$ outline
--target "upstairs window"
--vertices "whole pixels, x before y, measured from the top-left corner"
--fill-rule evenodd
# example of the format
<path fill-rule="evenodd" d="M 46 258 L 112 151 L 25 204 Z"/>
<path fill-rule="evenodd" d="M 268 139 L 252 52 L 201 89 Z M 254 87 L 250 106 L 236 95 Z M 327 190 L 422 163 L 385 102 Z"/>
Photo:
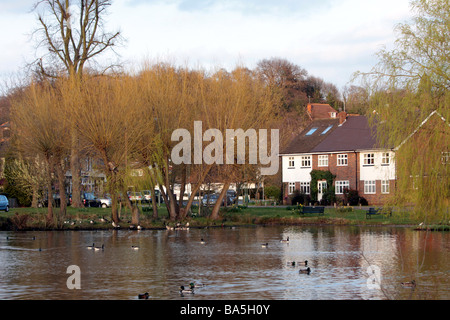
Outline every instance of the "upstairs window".
<path fill-rule="evenodd" d="M 366 153 L 368 154 L 364 154 L 363 164 L 366 166 L 373 166 L 374 164 L 374 153 Z"/>
<path fill-rule="evenodd" d="M 388 153 L 382 153 L 381 164 L 385 166 L 388 166 L 390 163 L 390 153 L 386 152 Z"/>
<path fill-rule="evenodd" d="M 347 166 L 348 164 L 348 155 L 346 154 L 338 154 L 337 157 L 337 166 Z"/>
<path fill-rule="evenodd" d="M 311 156 L 302 156 L 301 159 L 301 167 L 303 168 L 307 168 L 311 167 Z"/>
<path fill-rule="evenodd" d="M 327 167 L 328 165 L 328 155 L 319 155 L 318 158 L 318 166 L 321 167 Z"/>
<path fill-rule="evenodd" d="M 289 157 L 288 162 L 288 167 L 290 168 L 294 168 L 295 166 L 295 162 L 294 157 Z"/>

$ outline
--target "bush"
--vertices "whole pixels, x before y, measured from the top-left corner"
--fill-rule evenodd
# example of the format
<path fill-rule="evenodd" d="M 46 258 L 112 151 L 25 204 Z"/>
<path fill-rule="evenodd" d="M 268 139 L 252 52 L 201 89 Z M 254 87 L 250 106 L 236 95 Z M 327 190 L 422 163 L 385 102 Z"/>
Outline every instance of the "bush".
<path fill-rule="evenodd" d="M 358 192 L 357 190 L 349 189 L 345 189 L 344 192 L 344 203 L 353 206 L 360 205 L 368 205 L 368 204 L 367 200 L 363 197 L 360 197 Z"/>
<path fill-rule="evenodd" d="M 295 190 L 293 194 L 290 196 L 291 202 L 292 205 L 296 205 L 299 204 L 303 205 L 307 205 L 310 203 L 311 199 L 309 195 L 301 193 L 299 190 Z"/>
<path fill-rule="evenodd" d="M 265 197 L 270 199 L 279 200 L 281 199 L 281 188 L 273 185 L 269 185 L 264 188 Z"/>

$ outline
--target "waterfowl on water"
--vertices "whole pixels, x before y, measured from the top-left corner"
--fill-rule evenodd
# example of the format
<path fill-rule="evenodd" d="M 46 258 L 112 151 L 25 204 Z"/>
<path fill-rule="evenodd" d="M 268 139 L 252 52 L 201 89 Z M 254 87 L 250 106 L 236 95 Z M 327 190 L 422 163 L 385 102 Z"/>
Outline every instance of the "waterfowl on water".
<path fill-rule="evenodd" d="M 131 248 L 133 250 L 139 250 L 139 247 L 137 246 L 132 245 Z"/>
<path fill-rule="evenodd" d="M 311 271 L 309 267 L 305 268 L 299 270 L 299 273 L 303 274 L 307 274 L 309 275 Z"/>
<path fill-rule="evenodd" d="M 268 243 L 265 243 L 261 244 L 261 247 L 266 248 L 268 247 Z"/>
<path fill-rule="evenodd" d="M 201 244 L 205 244 L 206 243 L 203 238 L 201 238 L 200 243 Z"/>
<path fill-rule="evenodd" d="M 193 288 L 189 289 L 185 289 L 185 287 L 184 286 L 180 286 L 180 294 L 194 294 L 194 290 Z"/>
<path fill-rule="evenodd" d="M 407 288 L 413 288 L 417 285 L 416 284 L 415 280 L 410 281 L 412 282 L 403 282 L 401 283 L 402 287 Z"/>
<path fill-rule="evenodd" d="M 150 293 L 146 292 L 142 294 L 138 294 L 138 299 L 147 299 L 149 298 L 149 294 Z"/>
<path fill-rule="evenodd" d="M 283 239 L 279 241 L 282 243 L 289 243 L 289 237 L 286 238 L 288 239 Z"/>
<path fill-rule="evenodd" d="M 104 250 L 104 245 L 103 243 L 101 247 L 94 247 L 94 249 L 95 251 Z"/>
<path fill-rule="evenodd" d="M 190 286 L 190 289 L 198 288 L 203 287 L 205 287 L 205 284 L 196 284 L 195 282 L 191 282 L 189 286 Z"/>
<path fill-rule="evenodd" d="M 295 267 L 296 265 L 297 263 L 297 265 L 304 264 L 305 267 L 307 267 L 308 261 L 306 260 L 303 262 L 298 262 L 292 261 L 292 262 L 290 261 L 286 263 L 289 265 Z"/>
<path fill-rule="evenodd" d="M 92 249 L 96 248 L 95 247 L 95 243 L 94 242 L 92 246 L 87 246 L 86 248 L 91 250 Z"/>

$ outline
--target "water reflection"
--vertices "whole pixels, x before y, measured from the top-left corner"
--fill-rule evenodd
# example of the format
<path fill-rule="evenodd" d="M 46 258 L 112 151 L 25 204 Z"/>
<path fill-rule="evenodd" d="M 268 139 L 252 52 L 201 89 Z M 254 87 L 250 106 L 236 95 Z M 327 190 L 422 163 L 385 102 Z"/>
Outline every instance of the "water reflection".
<path fill-rule="evenodd" d="M 121 230 L 117 231 L 19 232 L 0 232 L 0 299 L 137 299 L 137 293 L 149 292 L 151 299 L 372 299 L 446 299 L 450 297 L 449 276 L 449 234 L 417 232 L 404 228 L 310 227 L 259 227 L 255 228 L 217 229 L 191 229 L 187 231 L 150 230 L 136 231 Z M 69 290 L 65 284 L 69 275 L 66 271 L 69 265 L 78 265 L 81 270 L 81 290 Z M 367 285 L 367 269 L 369 265 L 379 266 L 381 274 L 381 290 L 369 289 Z M 207 284 L 204 288 L 195 289 L 195 295 L 181 297 L 178 292 L 180 284 L 186 286 L 192 281 Z M 292 267 L 288 262 L 308 260 L 311 274 L 299 274 L 299 266 Z M 416 279 L 418 286 L 414 290 L 400 288 L 400 282 Z M 96 247 L 104 244 L 104 250 L 87 250 L 94 243 Z M 289 244 L 279 241 L 290 237 Z M 268 243 L 268 248 L 262 248 L 261 243 Z M 131 246 L 138 246 L 139 250 L 133 250 Z M 206 243 L 200 244 L 202 237 Z"/>

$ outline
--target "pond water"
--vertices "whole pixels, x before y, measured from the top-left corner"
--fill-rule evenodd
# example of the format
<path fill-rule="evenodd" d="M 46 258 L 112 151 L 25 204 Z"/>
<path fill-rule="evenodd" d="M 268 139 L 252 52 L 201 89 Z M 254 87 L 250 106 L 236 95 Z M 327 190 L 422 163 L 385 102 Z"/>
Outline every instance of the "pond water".
<path fill-rule="evenodd" d="M 284 227 L 271 227 L 211 228 L 174 231 L 162 230 L 145 230 L 7 232 L 0 232 L 0 299 L 57 299 L 136 300 L 138 293 L 149 292 L 150 299 L 165 300 L 183 299 L 206 300 L 265 299 L 288 300 L 302 299 L 309 300 L 334 299 L 429 299 L 442 300 L 450 298 L 450 232 L 418 232 L 407 228 L 393 227 L 362 228 L 356 227 Z M 71 275 L 66 269 L 73 264 L 80 268 L 80 289 L 69 289 L 66 282 Z M 196 289 L 194 295 L 179 295 L 179 288 L 182 284 L 187 288 L 190 282 L 202 283 L 206 286 Z M 308 260 L 311 271 L 310 275 L 298 273 L 301 267 L 288 265 L 292 261 L 298 262 Z M 415 280 L 417 284 L 414 289 L 401 287 L 400 282 Z M 86 248 L 94 243 L 96 247 L 104 244 L 104 250 L 91 250 Z M 375 274 L 368 273 L 369 266 L 375 270 Z M 279 242 L 289 237 L 289 243 Z M 139 250 L 133 250 L 131 246 L 138 246 Z M 261 243 L 269 243 L 264 249 Z M 203 237 L 205 244 L 199 242 Z"/>

